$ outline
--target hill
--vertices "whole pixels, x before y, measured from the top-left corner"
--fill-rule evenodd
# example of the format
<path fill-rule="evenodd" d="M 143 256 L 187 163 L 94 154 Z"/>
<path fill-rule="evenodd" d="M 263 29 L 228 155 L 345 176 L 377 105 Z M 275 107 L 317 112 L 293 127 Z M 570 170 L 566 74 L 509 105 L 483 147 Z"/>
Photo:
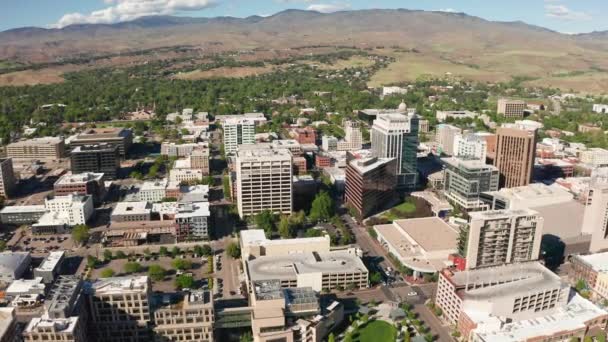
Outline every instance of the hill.
<path fill-rule="evenodd" d="M 520 22 L 494 22 L 461 13 L 432 12 L 398 9 L 348 11 L 325 14 L 309 11 L 287 10 L 268 17 L 229 18 L 191 18 L 164 16 L 140 18 L 134 21 L 109 25 L 75 25 L 60 29 L 23 28 L 0 32 L 0 61 L 26 63 L 47 63 L 77 56 L 95 56 L 174 46 L 191 46 L 205 52 L 257 50 L 281 50 L 305 46 L 356 46 L 394 57 L 396 61 L 387 68 L 377 73 L 371 81 L 372 85 L 403 82 L 423 75 L 442 76 L 447 73 L 465 78 L 490 82 L 508 80 L 513 76 L 527 76 L 530 83 L 591 92 L 608 92 L 608 34 L 604 32 L 581 35 L 568 35 Z"/>

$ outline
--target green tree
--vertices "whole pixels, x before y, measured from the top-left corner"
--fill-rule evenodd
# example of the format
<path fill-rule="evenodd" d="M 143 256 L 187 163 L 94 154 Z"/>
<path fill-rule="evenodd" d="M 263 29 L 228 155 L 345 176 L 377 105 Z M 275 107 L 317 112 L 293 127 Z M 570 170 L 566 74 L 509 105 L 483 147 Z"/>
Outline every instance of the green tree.
<path fill-rule="evenodd" d="M 370 276 L 370 282 L 374 285 L 378 284 L 382 282 L 382 277 L 380 273 L 378 272 L 373 272 Z"/>
<path fill-rule="evenodd" d="M 308 228 L 305 233 L 305 237 L 318 237 L 323 236 L 324 232 L 320 229 L 312 228 Z"/>
<path fill-rule="evenodd" d="M 115 253 L 115 258 L 118 259 L 124 259 L 128 256 L 122 251 L 120 250 Z"/>
<path fill-rule="evenodd" d="M 107 262 L 111 261 L 113 257 L 112 251 L 108 249 L 104 249 L 103 254 L 104 261 Z"/>
<path fill-rule="evenodd" d="M 199 256 L 203 255 L 203 247 L 200 245 L 195 245 L 193 248 L 194 255 L 195 254 Z"/>
<path fill-rule="evenodd" d="M 283 238 L 292 238 L 295 232 L 295 227 L 292 223 L 289 217 L 290 216 L 283 215 L 280 220 L 278 229 L 279 235 Z"/>
<path fill-rule="evenodd" d="M 92 255 L 88 255 L 87 258 L 87 266 L 90 268 L 94 268 L 99 264 L 99 260 L 93 256 Z"/>
<path fill-rule="evenodd" d="M 173 268 L 180 270 L 184 270 L 192 268 L 192 264 L 189 260 L 181 259 L 176 259 L 172 261 L 172 264 Z"/>
<path fill-rule="evenodd" d="M 103 268 L 105 269 L 101 270 L 100 275 L 101 278 L 107 278 L 112 277 L 115 275 L 115 271 L 113 269 L 109 268 Z"/>
<path fill-rule="evenodd" d="M 178 275 L 175 280 L 175 284 L 178 289 L 192 288 L 194 284 L 194 280 L 192 276 L 190 275 Z"/>
<path fill-rule="evenodd" d="M 247 331 L 240 335 L 239 342 L 253 342 L 253 339 L 251 331 Z"/>
<path fill-rule="evenodd" d="M 139 272 L 142 270 L 142 265 L 136 262 L 128 262 L 124 264 L 123 269 L 126 274 L 138 273 Z"/>
<path fill-rule="evenodd" d="M 76 225 L 72 230 L 72 237 L 75 242 L 79 244 L 81 244 L 87 241 L 89 237 L 89 227 L 85 225 Z"/>
<path fill-rule="evenodd" d="M 330 333 L 328 337 L 328 342 L 335 342 L 335 337 L 333 333 Z"/>
<path fill-rule="evenodd" d="M 204 256 L 208 256 L 213 254 L 213 250 L 212 249 L 209 245 L 206 244 L 202 246 L 201 255 Z"/>
<path fill-rule="evenodd" d="M 7 248 L 7 244 L 6 241 L 2 240 L 0 240 L 0 252 L 4 252 Z"/>
<path fill-rule="evenodd" d="M 255 223 L 259 229 L 263 229 L 267 236 L 270 236 L 275 229 L 275 216 L 272 212 L 268 210 L 264 210 L 256 215 L 254 219 Z"/>
<path fill-rule="evenodd" d="M 176 246 L 174 246 L 171 251 L 171 254 L 174 258 L 178 256 L 181 252 L 180 248 Z"/>
<path fill-rule="evenodd" d="M 159 251 L 159 255 L 164 257 L 168 255 L 168 250 L 165 246 L 161 246 L 163 247 L 160 247 Z"/>
<path fill-rule="evenodd" d="M 166 270 L 162 267 L 159 265 L 150 265 L 148 269 L 148 274 L 150 278 L 154 281 L 161 281 L 165 278 L 166 274 Z"/>
<path fill-rule="evenodd" d="M 583 290 L 587 289 L 587 285 L 584 279 L 580 279 L 576 281 L 575 288 L 578 293 L 579 292 L 583 291 Z"/>
<path fill-rule="evenodd" d="M 231 258 L 236 259 L 240 257 L 241 253 L 241 251 L 239 245 L 235 242 L 231 242 L 227 247 L 226 249 L 227 253 Z"/>
<path fill-rule="evenodd" d="M 328 192 L 322 190 L 315 198 L 312 203 L 311 211 L 310 212 L 309 217 L 312 221 L 316 222 L 321 221 L 328 221 L 334 214 L 334 203 Z"/>

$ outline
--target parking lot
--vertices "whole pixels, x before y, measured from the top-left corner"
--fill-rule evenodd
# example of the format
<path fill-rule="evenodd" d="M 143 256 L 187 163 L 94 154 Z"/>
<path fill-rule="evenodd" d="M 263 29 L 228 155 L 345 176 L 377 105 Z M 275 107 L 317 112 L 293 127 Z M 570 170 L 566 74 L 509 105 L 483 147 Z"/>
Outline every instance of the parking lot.
<path fill-rule="evenodd" d="M 20 251 L 27 251 L 35 255 L 45 255 L 52 251 L 63 250 L 72 250 L 75 246 L 70 234 L 40 235 L 33 235 L 30 229 L 20 230 L 9 243 L 9 245 L 13 250 Z"/>

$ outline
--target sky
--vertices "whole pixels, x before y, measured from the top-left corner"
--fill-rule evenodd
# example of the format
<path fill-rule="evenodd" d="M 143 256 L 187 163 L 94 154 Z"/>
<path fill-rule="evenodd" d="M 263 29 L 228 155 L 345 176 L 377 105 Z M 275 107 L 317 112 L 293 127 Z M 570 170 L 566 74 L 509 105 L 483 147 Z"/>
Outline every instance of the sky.
<path fill-rule="evenodd" d="M 289 8 L 315 10 L 321 12 L 377 8 L 399 8 L 456 12 L 462 12 L 489 20 L 504 21 L 521 21 L 565 33 L 578 33 L 608 30 L 608 22 L 604 19 L 608 13 L 608 0 L 373 0 L 0 0 L 0 31 L 18 27 L 33 26 L 49 28 L 59 28 L 78 23 L 111 23 L 131 20 L 148 15 L 173 15 L 199 17 L 210 17 L 223 16 L 244 17 L 255 15 L 267 16 Z"/>

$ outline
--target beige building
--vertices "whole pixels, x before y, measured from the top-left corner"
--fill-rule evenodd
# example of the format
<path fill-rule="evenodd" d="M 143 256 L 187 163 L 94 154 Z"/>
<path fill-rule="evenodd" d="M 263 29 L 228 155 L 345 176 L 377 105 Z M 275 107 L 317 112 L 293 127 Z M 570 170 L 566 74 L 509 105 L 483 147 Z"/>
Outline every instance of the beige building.
<path fill-rule="evenodd" d="M 271 240 L 266 237 L 264 231 L 259 229 L 240 230 L 241 257 L 245 260 L 266 256 L 283 256 L 295 253 L 314 253 L 312 252 L 326 253 L 330 251 L 330 238 L 328 235 L 321 237 Z"/>
<path fill-rule="evenodd" d="M 363 140 L 362 133 L 360 127 L 360 123 L 355 121 L 346 120 L 345 119 L 343 123 L 345 135 L 344 140 L 338 141 L 337 146 L 337 151 L 350 151 L 359 150 L 362 148 Z"/>
<path fill-rule="evenodd" d="M 455 138 L 463 132 L 460 128 L 451 125 L 445 124 L 439 124 L 436 129 L 436 141 L 441 148 L 441 152 L 447 155 L 455 155 L 454 146 Z"/>
<path fill-rule="evenodd" d="M 77 317 L 59 318 L 50 318 L 46 315 L 41 317 L 36 317 L 31 319 L 23 332 L 23 336 L 24 342 L 37 342 L 41 341 L 56 342 L 85 342 L 90 340 L 86 334 L 86 329 L 81 318 Z"/>
<path fill-rule="evenodd" d="M 155 327 L 154 329 L 156 342 L 172 341 L 213 342 L 214 308 L 212 294 L 208 291 L 196 291 L 184 295 L 180 302 L 176 303 L 157 309 L 154 314 Z"/>
<path fill-rule="evenodd" d="M 526 107 L 526 102 L 519 100 L 503 99 L 498 99 L 497 113 L 504 116 L 508 118 L 523 118 Z"/>
<path fill-rule="evenodd" d="M 236 158 L 236 189 L 239 214 L 241 218 L 256 214 L 266 210 L 281 214 L 290 214 L 292 210 L 293 188 L 293 178 L 292 155 L 287 149 L 273 149 L 267 146 L 260 146 L 260 148 L 239 149 Z"/>
<path fill-rule="evenodd" d="M 537 135 L 535 130 L 525 130 L 518 128 L 513 125 L 504 125 L 497 129 L 497 139 L 494 164 L 499 170 L 501 186 L 509 188 L 528 185 L 532 180 L 535 161 Z"/>
<path fill-rule="evenodd" d="M 55 137 L 45 137 L 41 138 L 38 138 L 17 142 L 10 144 L 6 147 L 7 156 L 16 159 L 59 159 L 65 157 L 65 144 L 63 138 Z"/>
<path fill-rule="evenodd" d="M 589 249 L 592 253 L 608 250 L 608 183 L 600 177 L 593 175 L 588 188 L 582 197 L 585 198 L 585 208 L 582 226 L 582 234 L 591 234 L 591 243 Z"/>
<path fill-rule="evenodd" d="M 0 196 L 6 198 L 10 198 L 14 195 L 16 188 L 16 180 L 13 168 L 13 163 L 12 158 L 6 158 L 4 159 L 0 159 Z"/>
<path fill-rule="evenodd" d="M 15 314 L 16 309 L 13 307 L 2 307 L 0 310 L 0 342 L 18 342 L 22 341 L 20 334 L 20 330 L 17 325 L 16 312 Z"/>
<path fill-rule="evenodd" d="M 133 341 L 140 341 L 151 340 L 149 324 L 151 320 L 151 313 L 149 300 L 151 293 L 151 284 L 148 276 L 139 276 L 135 277 L 115 277 L 96 280 L 85 287 L 91 323 L 96 328 L 92 330 L 98 342 Z"/>
<path fill-rule="evenodd" d="M 178 168 L 174 168 L 169 171 L 169 181 L 178 183 L 185 182 L 190 182 L 199 181 L 203 179 L 204 174 L 201 169 L 195 169 L 187 168 L 189 169 Z"/>
<path fill-rule="evenodd" d="M 468 237 L 466 248 L 466 269 L 472 269 L 535 260 L 539 258 L 541 239 L 542 239 L 544 219 L 535 211 L 528 209 L 519 209 L 517 210 L 500 210 L 473 212 L 469 214 Z"/>
<path fill-rule="evenodd" d="M 196 150 L 191 153 L 189 157 L 190 161 L 190 167 L 193 169 L 200 169 L 204 175 L 210 175 L 210 168 L 209 164 L 210 154 L 208 149 L 203 150 Z"/>

